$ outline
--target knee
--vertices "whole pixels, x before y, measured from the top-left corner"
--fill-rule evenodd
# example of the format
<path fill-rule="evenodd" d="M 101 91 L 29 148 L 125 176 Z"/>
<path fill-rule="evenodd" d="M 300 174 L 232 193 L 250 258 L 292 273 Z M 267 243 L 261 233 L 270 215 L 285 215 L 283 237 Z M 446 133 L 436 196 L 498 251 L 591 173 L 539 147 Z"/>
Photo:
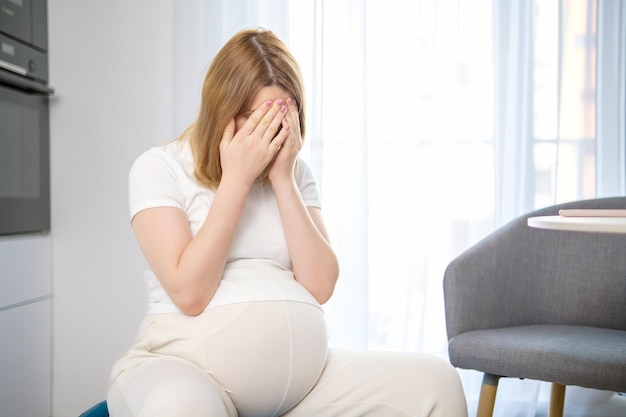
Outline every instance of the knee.
<path fill-rule="evenodd" d="M 458 373 L 456 369 L 447 361 L 441 358 L 437 357 L 433 357 L 429 359 L 430 362 L 431 372 L 435 381 L 443 385 L 448 386 L 455 388 L 461 388 L 461 381 Z"/>
<path fill-rule="evenodd" d="M 196 386 L 191 385 L 178 381 L 174 383 L 159 384 L 155 387 L 146 386 L 145 391 L 139 395 L 132 390 L 113 391 L 108 398 L 110 415 L 114 417 L 139 417 L 143 416 L 158 417 L 212 416 L 213 415 L 225 416 L 229 414 L 219 412 L 220 403 L 211 399 L 211 392 L 199 392 Z"/>
<path fill-rule="evenodd" d="M 218 416 L 228 416 L 229 414 L 223 400 L 218 392 L 205 384 L 200 384 L 187 380 L 170 380 L 165 383 L 159 384 L 158 389 L 154 389 L 146 399 L 143 404 L 143 409 L 140 415 L 159 417 Z"/>
<path fill-rule="evenodd" d="M 231 417 L 236 415 L 236 411 L 228 395 L 211 377 L 195 366 L 177 359 L 161 358 L 144 364 L 114 383 L 110 389 L 108 399 L 110 403 L 111 415 L 117 417 L 133 417 L 140 416 L 163 417 L 213 416 Z"/>
<path fill-rule="evenodd" d="M 467 404 L 461 380 L 457 371 L 449 362 L 441 358 L 435 357 L 431 357 L 425 360 L 426 364 L 422 364 L 423 372 L 429 373 L 423 380 L 430 391 L 430 395 L 433 401 L 434 406 L 431 416 L 467 416 Z"/>
<path fill-rule="evenodd" d="M 402 392 L 407 400 L 406 407 L 413 415 L 444 416 L 462 417 L 467 415 L 467 405 L 460 378 L 456 369 L 446 360 L 430 354 L 423 354 L 405 353 L 391 356 L 386 364 L 388 371 L 396 377 L 396 392 Z"/>

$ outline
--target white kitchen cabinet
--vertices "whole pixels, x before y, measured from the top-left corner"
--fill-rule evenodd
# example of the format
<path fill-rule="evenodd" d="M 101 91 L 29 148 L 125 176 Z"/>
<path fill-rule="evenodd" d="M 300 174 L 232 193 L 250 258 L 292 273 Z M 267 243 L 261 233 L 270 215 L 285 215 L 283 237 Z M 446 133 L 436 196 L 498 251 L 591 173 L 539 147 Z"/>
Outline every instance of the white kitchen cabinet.
<path fill-rule="evenodd" d="M 0 392 L 1 415 L 15 417 L 45 417 L 50 416 L 51 408 L 51 300 L 44 300 L 1 311 L 0 312 Z"/>
<path fill-rule="evenodd" d="M 51 242 L 49 236 L 41 235 L 25 235 L 27 236 L 4 237 L 0 239 L 0 310 L 26 301 L 49 297 L 51 293 Z"/>
<path fill-rule="evenodd" d="M 49 417 L 51 413 L 51 356 L 52 330 L 51 267 L 51 244 L 49 236 L 36 235 L 32 236 L 8 237 L 0 238 L 0 415 L 14 417 Z"/>

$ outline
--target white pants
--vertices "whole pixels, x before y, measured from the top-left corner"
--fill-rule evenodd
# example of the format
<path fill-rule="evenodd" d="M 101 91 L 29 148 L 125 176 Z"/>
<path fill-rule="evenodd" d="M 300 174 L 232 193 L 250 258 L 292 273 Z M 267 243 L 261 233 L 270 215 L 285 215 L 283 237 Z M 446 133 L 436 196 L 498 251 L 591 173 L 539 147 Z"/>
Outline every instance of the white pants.
<path fill-rule="evenodd" d="M 322 311 L 315 306 L 298 302 L 269 301 L 235 304 L 209 309 L 195 317 L 178 314 L 153 315 L 145 319 L 133 348 L 114 365 L 108 399 L 111 417 L 271 417 L 275 416 L 298 417 L 365 417 L 420 416 L 467 417 L 466 402 L 457 373 L 446 361 L 428 355 L 393 352 L 356 352 L 340 350 L 327 351 L 326 327 Z"/>

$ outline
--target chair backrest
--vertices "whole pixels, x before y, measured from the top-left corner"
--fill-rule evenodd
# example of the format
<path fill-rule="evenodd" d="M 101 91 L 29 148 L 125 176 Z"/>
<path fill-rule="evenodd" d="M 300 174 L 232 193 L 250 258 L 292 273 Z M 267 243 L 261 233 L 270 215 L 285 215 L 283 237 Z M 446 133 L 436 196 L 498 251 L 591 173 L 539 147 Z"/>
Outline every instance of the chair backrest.
<path fill-rule="evenodd" d="M 573 202 L 541 209 L 522 216 L 503 226 L 463 253 L 449 264 L 444 275 L 444 290 L 448 338 L 472 330 L 532 324 L 570 324 L 626 330 L 626 234 L 607 234 L 534 229 L 527 226 L 527 217 L 546 215 L 557 215 L 560 208 L 626 208 L 626 196 Z"/>

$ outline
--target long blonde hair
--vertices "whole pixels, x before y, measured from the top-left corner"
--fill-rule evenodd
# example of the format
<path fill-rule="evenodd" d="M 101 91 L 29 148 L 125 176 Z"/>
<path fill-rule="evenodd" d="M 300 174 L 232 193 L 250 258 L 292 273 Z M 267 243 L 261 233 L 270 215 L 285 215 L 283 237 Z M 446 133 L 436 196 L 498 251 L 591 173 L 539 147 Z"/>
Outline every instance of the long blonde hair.
<path fill-rule="evenodd" d="M 195 168 L 194 173 L 198 181 L 207 187 L 216 188 L 221 181 L 222 171 L 219 146 L 226 126 L 231 119 L 248 110 L 258 91 L 263 87 L 276 86 L 288 92 L 298 105 L 301 135 L 304 139 L 305 124 L 304 91 L 302 77 L 298 64 L 286 46 L 273 32 L 263 29 L 248 29 L 236 33 L 218 52 L 208 70 L 204 80 L 199 114 L 194 122 L 182 134 L 180 138 L 189 137 Z M 267 177 L 267 169 L 258 180 L 265 181 Z"/>

